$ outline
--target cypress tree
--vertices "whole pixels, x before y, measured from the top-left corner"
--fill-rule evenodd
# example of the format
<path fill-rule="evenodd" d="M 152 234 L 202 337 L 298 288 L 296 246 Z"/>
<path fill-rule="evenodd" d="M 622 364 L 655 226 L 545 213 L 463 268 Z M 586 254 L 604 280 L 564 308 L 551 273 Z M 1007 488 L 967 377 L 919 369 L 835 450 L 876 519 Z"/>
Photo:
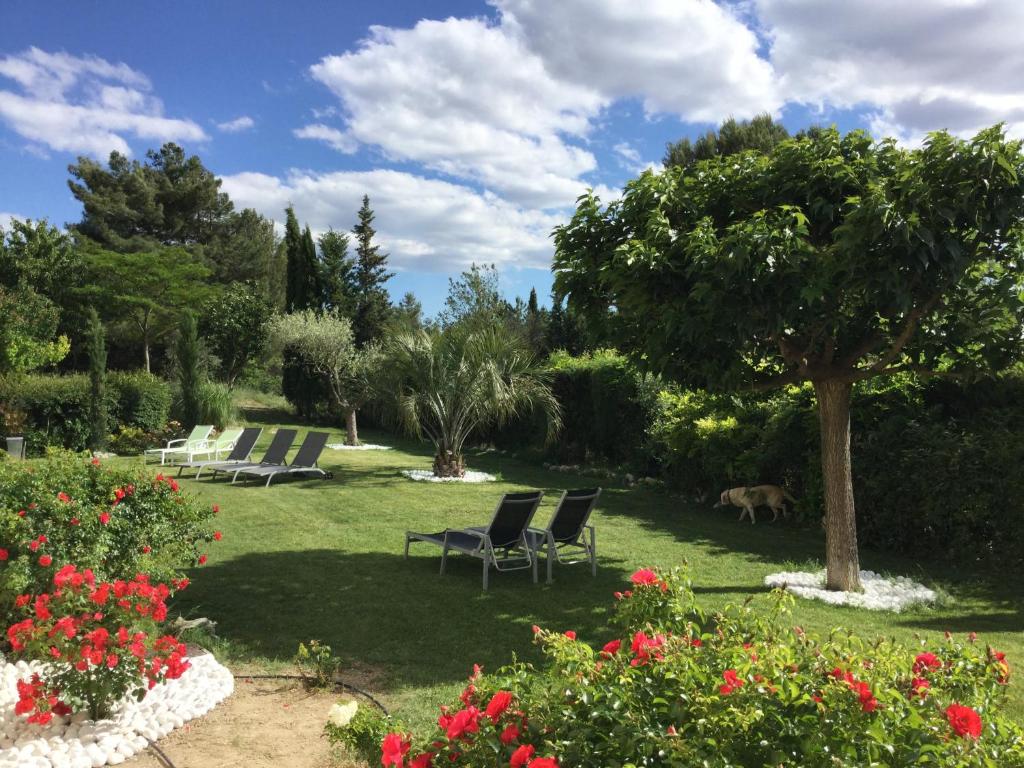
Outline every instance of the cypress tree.
<path fill-rule="evenodd" d="M 108 417 L 105 399 L 106 391 L 106 365 L 107 357 L 104 328 L 95 309 L 90 307 L 87 321 L 86 338 L 90 380 L 90 434 L 89 447 L 94 451 L 102 450 L 106 446 Z"/>
<path fill-rule="evenodd" d="M 286 216 L 284 244 L 286 260 L 285 310 L 289 313 L 306 308 L 306 294 L 307 278 L 304 272 L 304 257 L 303 238 L 299 223 L 291 205 L 286 210 Z"/>
<path fill-rule="evenodd" d="M 358 222 L 353 229 L 357 245 L 356 254 L 355 282 L 357 297 L 357 304 L 353 327 L 356 344 L 361 347 L 379 337 L 388 319 L 390 308 L 390 298 L 384 284 L 394 275 L 386 269 L 387 256 L 373 241 L 376 231 L 373 227 L 374 214 L 369 205 L 369 197 L 364 195 L 361 208 L 358 212 Z"/>
<path fill-rule="evenodd" d="M 186 311 L 182 316 L 179 327 L 179 334 L 176 351 L 180 391 L 180 410 L 183 423 L 188 426 L 195 426 L 201 419 L 200 397 L 201 375 L 199 355 L 199 343 L 196 320 L 192 312 Z"/>
<path fill-rule="evenodd" d="M 288 314 L 310 308 L 321 309 L 322 292 L 315 246 L 308 226 L 302 232 L 293 207 L 286 208 L 286 221 L 284 243 L 287 258 L 285 307 Z M 296 408 L 300 415 L 307 417 L 311 416 L 324 394 L 318 380 L 293 352 L 286 349 L 283 356 L 282 377 L 282 390 L 284 395 Z"/>

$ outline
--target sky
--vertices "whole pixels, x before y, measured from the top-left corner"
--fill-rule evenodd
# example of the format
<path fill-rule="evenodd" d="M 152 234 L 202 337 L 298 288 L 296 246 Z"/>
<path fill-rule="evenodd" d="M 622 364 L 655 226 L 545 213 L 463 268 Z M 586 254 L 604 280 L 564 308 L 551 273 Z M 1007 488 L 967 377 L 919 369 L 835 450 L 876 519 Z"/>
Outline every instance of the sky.
<path fill-rule="evenodd" d="M 644 168 L 658 169 L 667 142 L 698 135 L 731 116 L 741 120 L 768 111 L 793 131 L 811 124 L 834 124 L 918 145 L 929 131 L 944 128 L 965 136 L 1001 120 L 1013 135 L 1024 135 L 1024 3 L 1019 0 L 507 0 L 394 0 L 315 2 L 311 0 L 133 0 L 0 0 L 0 227 L 11 217 L 45 218 L 58 225 L 79 220 L 80 208 L 67 189 L 67 166 L 82 154 L 105 160 L 113 150 L 138 158 L 167 141 L 178 142 L 218 175 L 237 208 L 252 207 L 280 223 L 288 203 L 315 232 L 351 229 L 362 195 L 369 194 L 381 242 L 397 274 L 389 286 L 394 298 L 413 290 L 431 315 L 442 305 L 449 278 L 476 263 L 497 265 L 506 296 L 526 296 L 534 286 L 544 304 L 551 284 L 552 229 L 570 217 L 575 199 L 590 187 L 607 201 Z"/>

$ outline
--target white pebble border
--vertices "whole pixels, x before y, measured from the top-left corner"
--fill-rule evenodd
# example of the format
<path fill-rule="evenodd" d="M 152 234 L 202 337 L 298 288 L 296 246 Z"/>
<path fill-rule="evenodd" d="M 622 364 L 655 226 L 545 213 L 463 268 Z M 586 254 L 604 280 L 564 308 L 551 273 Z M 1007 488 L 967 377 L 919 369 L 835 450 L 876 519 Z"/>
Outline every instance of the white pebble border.
<path fill-rule="evenodd" d="M 436 477 L 431 470 L 402 470 L 400 474 L 412 480 L 441 483 L 452 483 L 456 482 L 469 483 L 477 483 L 492 482 L 496 480 L 496 476 L 484 472 L 466 471 L 463 477 Z"/>
<path fill-rule="evenodd" d="M 181 678 L 157 684 L 140 703 L 129 696 L 118 706 L 110 720 L 90 721 L 84 711 L 69 717 L 56 717 L 46 726 L 28 724 L 25 717 L 15 715 L 14 708 L 17 698 L 16 683 L 42 668 L 39 662 L 6 663 L 0 667 L 0 768 L 99 768 L 105 765 L 118 765 L 146 749 L 151 741 L 155 741 L 192 719 L 203 715 L 234 692 L 234 678 L 229 670 L 217 662 L 211 654 L 204 653 L 189 657 L 191 665 Z"/>
<path fill-rule="evenodd" d="M 363 443 L 353 446 L 342 443 L 334 443 L 326 445 L 327 448 L 335 450 L 355 450 L 359 451 L 372 450 L 389 450 L 393 449 L 389 446 L 375 444 Z"/>
<path fill-rule="evenodd" d="M 832 591 L 824 589 L 826 572 L 822 570 L 817 572 L 783 572 L 770 574 L 763 579 L 767 587 L 784 587 L 790 592 L 801 597 L 818 600 L 835 605 L 846 605 L 873 610 L 899 612 L 911 605 L 933 603 L 938 596 L 934 591 L 906 577 L 885 577 L 872 571 L 862 570 L 860 574 L 863 593 Z"/>

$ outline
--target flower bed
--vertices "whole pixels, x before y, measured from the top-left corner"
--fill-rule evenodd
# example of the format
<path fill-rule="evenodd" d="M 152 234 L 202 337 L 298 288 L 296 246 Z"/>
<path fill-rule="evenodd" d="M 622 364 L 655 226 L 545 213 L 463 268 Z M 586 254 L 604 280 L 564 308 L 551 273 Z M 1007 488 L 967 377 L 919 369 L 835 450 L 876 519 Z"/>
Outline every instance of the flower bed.
<path fill-rule="evenodd" d="M 436 477 L 431 470 L 401 470 L 402 475 L 412 480 L 417 481 L 444 483 L 462 482 L 463 483 L 477 483 L 492 482 L 496 480 L 496 476 L 484 472 L 466 471 L 462 477 Z"/>
<path fill-rule="evenodd" d="M 864 589 L 863 593 L 832 591 L 825 589 L 825 570 L 815 572 L 781 572 L 768 575 L 764 580 L 766 587 L 783 588 L 800 597 L 819 600 L 834 605 L 846 605 L 873 610 L 899 612 L 912 605 L 933 603 L 937 597 L 934 591 L 906 577 L 885 577 L 874 572 L 865 570 L 860 572 L 861 580 Z"/>
<path fill-rule="evenodd" d="M 192 719 L 204 715 L 233 692 L 234 682 L 231 673 L 207 652 L 188 656 L 189 667 L 180 678 L 163 682 L 150 689 L 141 702 L 128 695 L 115 706 L 110 718 L 98 721 L 88 720 L 84 711 L 75 715 L 54 717 L 46 725 L 32 724 L 14 712 L 19 698 L 18 681 L 45 671 L 41 662 L 8 663 L 0 667 L 0 767 L 39 768 L 82 768 L 119 764 L 145 749 L 150 741 L 155 741 Z"/>

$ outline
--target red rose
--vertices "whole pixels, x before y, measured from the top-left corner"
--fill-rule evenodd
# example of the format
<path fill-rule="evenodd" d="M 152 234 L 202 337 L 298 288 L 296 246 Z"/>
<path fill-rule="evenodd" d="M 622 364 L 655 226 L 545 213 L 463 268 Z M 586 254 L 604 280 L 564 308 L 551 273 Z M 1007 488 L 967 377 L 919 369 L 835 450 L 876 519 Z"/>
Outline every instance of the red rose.
<path fill-rule="evenodd" d="M 936 655 L 929 652 L 925 652 L 916 656 L 912 669 L 915 675 L 919 675 L 927 672 L 933 669 L 937 669 L 941 668 L 941 662 Z"/>
<path fill-rule="evenodd" d="M 576 640 L 577 636 L 575 631 L 572 630 L 568 630 L 564 632 L 564 635 L 571 640 Z"/>
<path fill-rule="evenodd" d="M 403 764 L 405 756 L 411 747 L 411 743 L 400 734 L 395 733 L 391 733 L 386 735 L 382 743 L 382 747 L 381 766 L 396 766 L 400 768 Z"/>
<path fill-rule="evenodd" d="M 601 655 L 608 658 L 618 653 L 621 647 L 621 640 L 616 639 L 606 643 L 601 652 Z"/>
<path fill-rule="evenodd" d="M 459 711 L 452 718 L 450 723 L 447 728 L 446 734 L 448 739 L 453 741 L 464 737 L 468 734 L 475 733 L 479 730 L 479 718 L 480 712 L 474 707 L 469 707 Z"/>
<path fill-rule="evenodd" d="M 220 541 L 222 538 L 222 534 L 220 530 L 214 532 L 213 537 L 214 541 Z"/>
<path fill-rule="evenodd" d="M 80 520 L 76 517 L 72 517 L 69 521 L 70 525 L 76 526 L 80 524 Z"/>
<path fill-rule="evenodd" d="M 525 744 L 516 749 L 511 756 L 509 764 L 511 768 L 521 768 L 529 764 L 530 759 L 536 751 L 533 745 Z"/>
<path fill-rule="evenodd" d="M 541 628 L 537 625 L 532 625 L 531 629 L 534 635 L 538 634 L 541 632 Z"/>
<path fill-rule="evenodd" d="M 41 555 L 38 561 L 41 566 L 45 567 L 49 567 L 52 563 L 52 557 L 49 555 Z"/>
<path fill-rule="evenodd" d="M 57 496 L 58 500 L 64 503 L 70 503 L 71 499 L 64 491 L 60 491 Z"/>
<path fill-rule="evenodd" d="M 198 564 L 200 565 L 204 565 L 207 561 L 207 555 L 205 554 L 201 554 L 198 559 Z"/>
<path fill-rule="evenodd" d="M 214 514 L 218 514 L 220 510 L 219 505 L 217 504 L 213 504 L 212 507 L 212 511 Z"/>
<path fill-rule="evenodd" d="M 103 525 L 107 525 L 110 520 L 110 516 L 108 512 L 104 512 L 99 515 L 99 520 Z"/>
<path fill-rule="evenodd" d="M 925 698 L 930 687 L 930 683 L 926 678 L 916 677 L 911 682 L 911 690 L 910 697 L 918 696 L 921 698 Z"/>
<path fill-rule="evenodd" d="M 9 556 L 8 550 L 4 548 L 0 548 L 0 561 L 4 561 L 8 560 Z"/>
<path fill-rule="evenodd" d="M 723 679 L 725 682 L 719 687 L 720 695 L 729 695 L 735 690 L 740 688 L 746 683 L 743 679 L 739 677 L 734 669 L 728 669 L 723 672 Z"/>
<path fill-rule="evenodd" d="M 501 716 L 511 704 L 513 697 L 511 693 L 507 691 L 499 691 L 494 694 L 486 708 L 485 713 L 496 725 Z"/>
<path fill-rule="evenodd" d="M 518 740 L 520 733 L 519 727 L 514 723 L 507 726 L 501 733 L 499 737 L 502 744 L 509 745 Z"/>
<path fill-rule="evenodd" d="M 969 707 L 954 703 L 949 706 L 945 712 L 948 722 L 955 733 L 962 738 L 970 738 L 976 740 L 981 737 L 982 727 L 982 720 L 976 711 Z"/>
<path fill-rule="evenodd" d="M 658 584 L 660 580 L 655 572 L 649 569 L 640 569 L 633 573 L 631 577 L 631 582 L 635 585 L 644 585 L 646 586 Z"/>
<path fill-rule="evenodd" d="M 145 555 L 151 552 L 151 547 L 148 545 L 146 545 L 142 547 L 142 551 Z"/>
<path fill-rule="evenodd" d="M 409 765 L 410 768 L 431 768 L 433 756 L 431 753 L 423 753 L 411 759 Z"/>

